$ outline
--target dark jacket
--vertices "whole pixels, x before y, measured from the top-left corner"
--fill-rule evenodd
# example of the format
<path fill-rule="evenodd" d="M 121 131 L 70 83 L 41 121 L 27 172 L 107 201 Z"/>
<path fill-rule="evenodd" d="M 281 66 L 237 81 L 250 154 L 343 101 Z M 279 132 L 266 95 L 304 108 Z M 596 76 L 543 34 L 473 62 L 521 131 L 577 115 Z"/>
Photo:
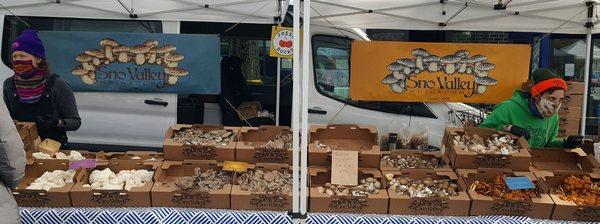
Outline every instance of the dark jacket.
<path fill-rule="evenodd" d="M 73 92 L 68 83 L 57 75 L 53 74 L 48 78 L 45 90 L 39 102 L 32 104 L 22 103 L 17 95 L 16 88 L 14 84 L 13 77 L 6 79 L 4 83 L 4 100 L 13 119 L 21 121 L 36 122 L 38 116 L 50 114 L 58 118 L 63 120 L 64 126 L 62 127 L 48 128 L 38 127 L 39 135 L 43 138 L 50 138 L 64 144 L 69 142 L 65 131 L 75 131 L 81 126 L 81 119 L 79 116 L 75 99 Z"/>

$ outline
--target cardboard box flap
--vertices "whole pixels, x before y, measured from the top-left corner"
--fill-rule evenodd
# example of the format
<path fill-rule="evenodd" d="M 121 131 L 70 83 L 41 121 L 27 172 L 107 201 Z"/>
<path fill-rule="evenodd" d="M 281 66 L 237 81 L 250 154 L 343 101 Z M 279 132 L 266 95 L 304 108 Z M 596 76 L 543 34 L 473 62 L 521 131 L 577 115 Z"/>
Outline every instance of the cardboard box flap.
<path fill-rule="evenodd" d="M 255 167 L 249 166 L 248 169 L 259 168 L 274 170 L 277 169 L 290 169 L 290 166 L 287 164 L 269 163 L 257 163 L 253 166 Z"/>
<path fill-rule="evenodd" d="M 69 163 L 64 160 L 37 160 L 32 164 L 38 167 L 38 169 L 46 171 L 63 170 L 68 170 L 69 168 Z"/>
<path fill-rule="evenodd" d="M 114 172 L 117 172 L 123 170 L 139 170 L 143 169 L 150 170 L 155 170 L 159 168 L 161 164 L 153 163 L 147 163 L 142 161 L 130 160 L 123 160 L 115 159 L 110 161 L 109 161 L 106 166 Z"/>
<path fill-rule="evenodd" d="M 311 143 L 318 140 L 322 142 L 327 139 L 348 139 L 364 141 L 373 144 L 378 145 L 378 133 L 375 127 L 371 126 L 363 126 L 344 124 L 337 124 L 333 125 L 329 125 L 325 127 L 319 127 L 315 128 L 310 132 L 309 137 Z"/>
<path fill-rule="evenodd" d="M 573 149 L 551 148 L 543 148 L 539 149 L 535 149 L 530 152 L 532 156 L 532 166 L 539 170 L 575 170 L 573 171 L 581 170 L 591 172 L 596 168 L 600 167 L 600 164 L 591 156 L 586 155 L 581 149 Z"/>
<path fill-rule="evenodd" d="M 290 127 L 285 126 L 261 126 L 259 127 L 243 127 L 240 132 L 239 139 L 240 142 L 267 142 L 275 138 L 278 134 L 283 132 L 286 133 L 291 133 Z"/>

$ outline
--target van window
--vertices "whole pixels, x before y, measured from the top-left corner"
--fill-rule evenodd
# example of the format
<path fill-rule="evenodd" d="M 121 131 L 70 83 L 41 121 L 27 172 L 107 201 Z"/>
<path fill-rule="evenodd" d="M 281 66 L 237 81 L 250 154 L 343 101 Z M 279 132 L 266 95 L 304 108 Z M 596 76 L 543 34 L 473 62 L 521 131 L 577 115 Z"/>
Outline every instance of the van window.
<path fill-rule="evenodd" d="M 319 35 L 314 35 L 312 39 L 315 81 L 317 91 L 321 94 L 325 96 L 348 104 L 357 107 L 370 110 L 374 110 L 388 113 L 403 114 L 413 116 L 436 118 L 438 117 L 430 110 L 426 104 L 419 102 L 412 103 L 398 102 L 368 101 L 361 101 L 351 100 L 349 96 L 350 86 L 350 53 L 352 40 L 345 38 L 333 36 Z"/>
<path fill-rule="evenodd" d="M 162 23 L 159 21 L 123 20 L 82 19 L 68 18 L 33 17 L 18 17 L 22 20 L 28 23 L 35 29 L 41 31 L 77 31 L 100 32 L 124 32 L 147 33 L 162 33 Z M 20 33 L 28 27 L 15 16 L 4 16 L 4 29 L 2 41 L 2 46 L 9 46 Z M 6 65 L 10 66 L 10 47 L 2 47 L 2 60 Z"/>

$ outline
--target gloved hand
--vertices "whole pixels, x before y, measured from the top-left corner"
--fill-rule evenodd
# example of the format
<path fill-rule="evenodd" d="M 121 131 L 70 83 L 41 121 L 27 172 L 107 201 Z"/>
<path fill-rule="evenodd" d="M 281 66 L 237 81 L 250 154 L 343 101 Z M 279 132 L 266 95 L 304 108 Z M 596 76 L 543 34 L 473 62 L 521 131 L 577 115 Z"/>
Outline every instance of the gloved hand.
<path fill-rule="evenodd" d="M 503 128 L 503 130 L 508 132 L 519 137 L 523 137 L 527 140 L 529 140 L 531 136 L 530 135 L 529 131 L 527 129 L 514 125 L 507 125 L 507 126 Z"/>
<path fill-rule="evenodd" d="M 583 143 L 583 136 L 579 135 L 570 135 L 572 136 L 568 136 L 563 143 L 562 147 L 567 149 L 571 149 L 580 147 Z"/>
<path fill-rule="evenodd" d="M 38 116 L 37 119 L 36 125 L 39 127 L 48 129 L 49 128 L 53 128 L 58 127 L 61 123 L 60 119 L 55 116 L 51 114 L 45 114 L 47 115 Z"/>

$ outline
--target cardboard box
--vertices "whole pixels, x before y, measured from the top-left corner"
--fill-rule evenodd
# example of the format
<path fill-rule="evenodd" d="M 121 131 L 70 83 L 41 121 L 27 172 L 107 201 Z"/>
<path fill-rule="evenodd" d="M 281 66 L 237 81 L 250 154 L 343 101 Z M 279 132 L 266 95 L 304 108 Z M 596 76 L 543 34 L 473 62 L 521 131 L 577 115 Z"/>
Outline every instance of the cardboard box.
<path fill-rule="evenodd" d="M 389 190 L 389 181 L 387 182 L 389 199 L 390 197 L 389 210 L 389 214 L 416 215 L 432 215 L 455 216 L 468 216 L 470 207 L 470 199 L 467 193 L 467 187 L 463 181 L 451 170 L 447 171 L 438 171 L 418 169 L 410 169 L 412 170 L 392 171 L 382 171 L 384 176 L 389 174 L 393 174 L 394 178 L 399 177 L 405 177 L 422 180 L 426 178 L 439 179 L 449 179 L 455 182 L 458 186 L 458 196 L 449 196 L 448 198 L 434 197 L 428 197 L 420 198 L 403 195 L 399 195 L 395 190 Z"/>
<path fill-rule="evenodd" d="M 580 95 L 584 94 L 584 90 L 585 86 L 583 82 L 575 82 L 569 81 L 568 83 L 567 81 L 568 88 L 567 95 Z"/>
<path fill-rule="evenodd" d="M 309 141 L 308 150 L 309 154 L 308 163 L 309 166 L 331 166 L 331 151 L 324 148 L 318 148 L 314 141 L 318 141 L 322 144 L 324 144 L 334 150 L 359 151 L 359 167 L 364 168 L 379 168 L 380 158 L 381 153 L 378 141 L 378 135 L 377 128 L 373 126 L 361 126 L 349 124 L 337 124 L 333 125 L 311 125 L 309 132 Z"/>
<path fill-rule="evenodd" d="M 567 130 L 578 131 L 580 126 L 580 119 L 569 119 L 565 120 L 561 119 L 559 125 L 559 129 Z"/>
<path fill-rule="evenodd" d="M 242 174 L 237 172 L 234 178 L 234 184 L 231 191 L 231 209 L 236 210 L 257 210 L 280 211 L 290 211 L 292 208 L 292 191 L 287 194 L 257 194 L 242 190 L 237 183 L 237 178 Z M 264 164 L 249 165 L 249 170 L 256 168 L 260 168 L 268 171 L 277 170 L 287 170 L 288 174 L 292 172 L 288 164 L 274 164 L 262 163 Z"/>
<path fill-rule="evenodd" d="M 196 168 L 201 168 L 203 171 L 208 169 L 221 170 L 222 166 L 218 165 L 216 161 L 196 160 L 187 160 L 183 161 L 165 161 L 162 165 L 161 169 L 158 169 L 155 178 L 156 180 L 151 191 L 152 202 L 152 206 L 157 207 L 190 207 L 199 208 L 226 209 L 230 209 L 230 196 L 232 185 L 227 183 L 222 189 L 214 190 L 209 192 L 191 191 L 184 191 L 179 189 L 175 184 L 180 177 L 193 176 Z"/>
<path fill-rule="evenodd" d="M 81 178 L 73 187 L 70 192 L 72 200 L 73 207 L 150 207 L 151 205 L 150 192 L 154 182 L 153 181 L 147 182 L 142 187 L 133 187 L 130 191 L 124 190 L 95 190 L 90 187 L 83 187 L 84 184 L 90 184 L 89 177 L 92 171 L 93 170 L 81 170 L 82 173 Z M 158 165 L 150 163 L 144 163 L 140 161 L 130 160 L 112 160 L 110 161 L 99 161 L 98 164 L 94 170 L 101 170 L 108 168 L 115 173 L 117 173 L 122 170 L 143 170 L 156 171 L 159 167 Z"/>
<path fill-rule="evenodd" d="M 262 148 L 262 146 L 272 139 L 273 141 L 279 133 L 291 133 L 290 128 L 285 126 L 262 126 L 258 127 L 242 127 L 240 132 L 239 141 L 236 147 L 236 161 L 252 163 L 282 163 L 290 165 L 292 164 L 293 151 L 291 147 L 287 149 L 270 149 Z"/>
<path fill-rule="evenodd" d="M 484 169 L 473 170 L 460 169 L 456 172 L 469 188 L 467 192 L 471 198 L 471 204 L 470 215 L 497 215 L 520 216 L 524 216 L 541 219 L 549 219 L 552 213 L 554 203 L 548 194 L 548 190 L 544 184 L 531 172 L 516 172 L 506 169 Z M 535 184 L 540 192 L 541 198 L 534 198 L 528 201 L 520 201 L 501 199 L 497 199 L 479 194 L 471 188 L 475 181 L 484 181 L 489 182 L 499 175 L 512 176 L 526 176 Z"/>
<path fill-rule="evenodd" d="M 71 198 L 69 192 L 79 178 L 80 174 L 79 170 L 75 175 L 72 183 L 66 183 L 62 188 L 52 188 L 48 191 L 42 190 L 30 190 L 26 189 L 30 184 L 40 177 L 46 172 L 51 172 L 57 170 L 68 170 L 70 164 L 59 160 L 46 160 L 42 162 L 34 162 L 32 159 L 27 160 L 25 176 L 19 185 L 14 189 L 12 191 L 13 196 L 17 202 L 18 205 L 22 207 L 71 207 L 72 205 Z"/>
<path fill-rule="evenodd" d="M 383 171 L 396 171 L 401 170 L 400 168 L 389 166 L 383 160 L 383 156 L 388 156 L 395 157 L 399 155 L 403 157 L 416 156 L 424 159 L 429 161 L 433 158 L 437 158 L 441 167 L 432 169 L 438 171 L 448 171 L 452 172 L 454 170 L 450 166 L 449 160 L 447 157 L 443 156 L 441 152 L 437 151 L 428 151 L 426 152 L 418 150 L 394 150 L 392 151 L 382 151 L 381 159 L 380 162 L 379 169 Z M 402 170 L 411 170 L 409 167 Z"/>
<path fill-rule="evenodd" d="M 531 161 L 532 167 L 529 169 L 533 172 L 540 171 L 553 171 L 557 170 L 570 171 L 580 171 L 593 172 L 599 168 L 600 168 L 600 163 L 595 159 L 593 155 L 587 155 L 582 150 L 578 149 L 547 148 L 535 148 L 530 151 L 532 157 Z"/>
<path fill-rule="evenodd" d="M 462 127 L 446 127 L 443 135 L 441 145 L 442 143 L 442 152 L 446 152 L 448 150 L 447 146 L 452 145 L 452 138 L 450 138 L 450 134 L 453 133 L 460 132 L 464 132 L 464 128 Z"/>
<path fill-rule="evenodd" d="M 235 160 L 235 148 L 237 143 L 236 139 L 239 137 L 236 136 L 233 141 L 225 145 L 218 144 L 214 146 L 191 145 L 187 145 L 180 143 L 176 143 L 173 138 L 174 138 L 176 132 L 191 128 L 200 129 L 204 132 L 215 130 L 220 130 L 224 129 L 233 131 L 237 135 L 239 134 L 239 128 L 235 127 L 228 127 L 217 125 L 194 125 L 176 124 L 167 131 L 163 147 L 164 157 L 167 160 L 173 160 L 177 161 L 188 160 L 215 160 L 221 162 L 228 160 Z"/>
<path fill-rule="evenodd" d="M 560 128 L 558 131 L 558 132 L 557 136 L 560 137 L 567 137 L 571 135 L 578 135 L 579 133 L 579 129 L 572 129 L 574 130 L 564 129 Z"/>
<path fill-rule="evenodd" d="M 376 169 L 366 168 L 360 168 L 358 177 L 359 181 L 365 178 L 370 177 L 377 179 L 381 182 L 381 188 L 378 194 L 373 194 L 366 197 L 348 196 L 332 196 L 319 192 L 317 188 L 323 186 L 331 181 L 331 175 L 330 170 L 326 167 L 309 167 L 309 183 L 310 189 L 309 212 L 316 212 L 341 213 L 359 213 L 368 214 L 377 213 L 384 214 L 388 212 L 388 194 L 385 185 L 385 181 L 380 171 Z"/>
<path fill-rule="evenodd" d="M 466 134 L 471 136 L 476 134 L 485 139 L 492 135 L 497 133 L 504 134 L 509 134 L 505 132 L 498 132 L 494 129 L 490 129 L 469 127 L 465 127 L 463 131 L 451 130 L 447 130 L 445 133 L 448 137 L 446 149 L 446 153 L 449 158 L 452 168 L 457 169 L 497 168 L 502 168 L 511 169 L 517 171 L 528 171 L 530 163 L 531 157 L 529 153 L 529 146 L 525 138 L 521 137 L 516 140 L 516 144 L 520 150 L 516 153 L 509 155 L 483 154 L 479 154 L 454 147 L 452 140 L 453 136 Z"/>
<path fill-rule="evenodd" d="M 563 100 L 562 106 L 565 107 L 582 107 L 583 103 L 583 95 L 566 95 L 564 99 Z"/>
<path fill-rule="evenodd" d="M 39 152 L 41 152 L 54 156 L 54 154 L 60 150 L 62 144 L 61 143 L 51 139 L 48 138 L 46 139 L 37 145 L 37 148 Z"/>
<path fill-rule="evenodd" d="M 556 191 L 563 183 L 564 179 L 572 175 L 580 178 L 588 174 L 594 182 L 600 180 L 600 173 L 588 173 L 580 171 L 555 171 L 553 172 L 537 172 L 535 173 L 543 182 L 549 190 L 549 194 L 555 204 L 554 210 L 551 218 L 557 220 L 564 220 L 585 221 L 600 222 L 600 206 L 582 205 L 577 205 L 573 202 L 560 199 Z"/>
<path fill-rule="evenodd" d="M 259 101 L 246 101 L 248 102 L 243 102 L 238 106 L 238 110 L 240 114 L 238 114 L 240 120 L 249 119 L 253 118 L 258 117 L 258 112 L 263 110 L 262 109 L 261 104 Z"/>
<path fill-rule="evenodd" d="M 99 160 L 133 160 L 142 161 L 145 163 L 156 163 L 160 166 L 164 160 L 164 154 L 162 153 L 151 151 L 129 151 L 125 152 L 98 152 L 95 157 Z"/>
<path fill-rule="evenodd" d="M 566 107 L 562 106 L 559 111 L 558 113 L 560 118 L 569 119 L 567 120 L 577 119 L 581 119 L 582 113 L 581 114 L 582 110 L 581 107 Z"/>

